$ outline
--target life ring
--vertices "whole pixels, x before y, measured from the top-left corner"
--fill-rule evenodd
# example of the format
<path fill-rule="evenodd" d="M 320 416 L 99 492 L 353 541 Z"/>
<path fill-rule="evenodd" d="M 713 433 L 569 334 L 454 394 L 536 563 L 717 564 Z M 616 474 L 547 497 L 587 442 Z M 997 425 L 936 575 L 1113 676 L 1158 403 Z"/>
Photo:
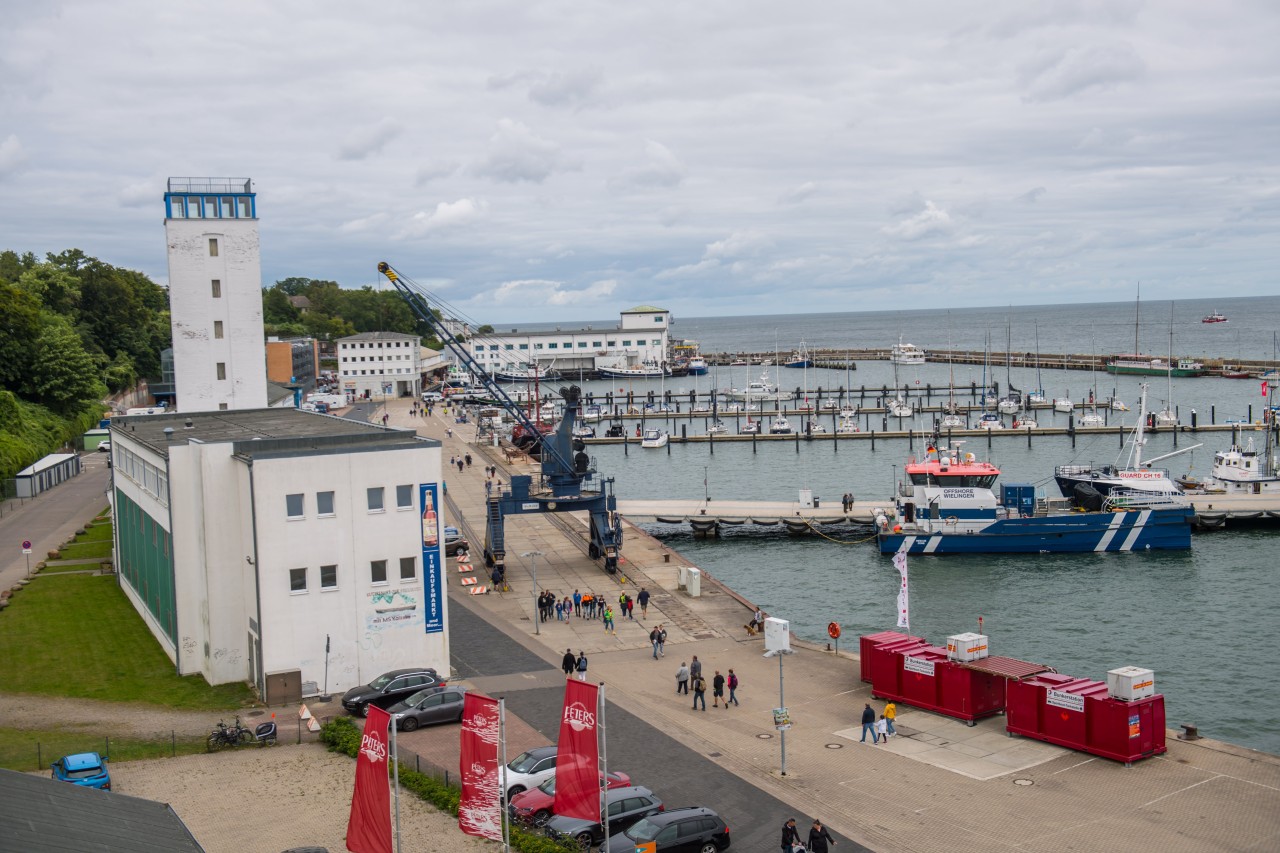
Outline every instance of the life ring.
<path fill-rule="evenodd" d="M 958 521 L 957 517 L 953 515 L 946 517 L 944 523 L 947 525 L 955 526 Z"/>
<path fill-rule="evenodd" d="M 841 634 L 841 628 L 839 624 L 835 622 L 830 622 L 827 628 L 829 636 L 833 639 L 838 639 Z"/>

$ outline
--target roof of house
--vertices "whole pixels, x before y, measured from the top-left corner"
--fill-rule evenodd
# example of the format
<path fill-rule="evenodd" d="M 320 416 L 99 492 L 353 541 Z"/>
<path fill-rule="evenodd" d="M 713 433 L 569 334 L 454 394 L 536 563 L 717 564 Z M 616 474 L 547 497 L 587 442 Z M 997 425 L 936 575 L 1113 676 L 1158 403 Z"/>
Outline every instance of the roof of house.
<path fill-rule="evenodd" d="M 422 336 L 386 331 L 377 331 L 373 332 L 366 332 L 337 339 L 339 342 L 384 340 L 418 340 Z"/>
<path fill-rule="evenodd" d="M 0 770 L 0 801 L 6 805 L 0 815 L 0 833 L 4 849 L 54 851 L 95 851 L 129 853 L 203 853 L 203 848 L 169 805 L 113 792 L 104 791 L 9 770 Z"/>
<path fill-rule="evenodd" d="M 312 305 L 308 297 L 304 295 L 296 295 L 288 297 L 288 300 L 294 308 L 303 309 L 308 309 L 312 307 Z"/>
<path fill-rule="evenodd" d="M 651 313 L 668 313 L 666 309 L 645 305 L 641 305 L 625 310 L 619 313 L 626 314 Z"/>

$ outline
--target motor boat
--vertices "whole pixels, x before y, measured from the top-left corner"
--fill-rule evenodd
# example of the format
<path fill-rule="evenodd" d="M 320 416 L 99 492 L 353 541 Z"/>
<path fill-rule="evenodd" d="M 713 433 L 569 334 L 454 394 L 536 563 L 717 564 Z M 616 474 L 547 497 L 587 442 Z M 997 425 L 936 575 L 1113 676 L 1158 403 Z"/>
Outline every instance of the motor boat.
<path fill-rule="evenodd" d="M 669 435 L 665 430 L 657 428 L 650 428 L 643 431 L 641 443 L 642 448 L 654 449 L 663 447 L 667 445 L 669 440 Z"/>
<path fill-rule="evenodd" d="M 900 335 L 899 342 L 891 347 L 889 360 L 894 364 L 905 365 L 915 365 L 924 364 L 926 360 L 926 353 L 911 343 L 905 343 Z"/>
<path fill-rule="evenodd" d="M 989 430 L 1001 430 L 1005 429 L 1005 425 L 999 414 L 992 412 L 987 412 L 982 415 L 977 424 L 977 428 Z"/>

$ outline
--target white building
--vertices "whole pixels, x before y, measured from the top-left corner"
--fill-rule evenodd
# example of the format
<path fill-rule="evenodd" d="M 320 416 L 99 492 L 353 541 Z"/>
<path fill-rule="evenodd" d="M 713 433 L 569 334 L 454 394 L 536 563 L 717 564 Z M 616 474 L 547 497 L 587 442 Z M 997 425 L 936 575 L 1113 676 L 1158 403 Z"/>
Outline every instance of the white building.
<path fill-rule="evenodd" d="M 365 398 L 419 396 L 421 392 L 421 376 L 424 369 L 423 355 L 419 336 L 390 332 L 367 332 L 339 339 L 337 343 L 338 375 L 343 391 L 348 397 Z"/>
<path fill-rule="evenodd" d="M 177 409 L 186 412 L 250 409 L 265 407 L 268 399 L 262 311 L 262 290 L 256 198 L 250 180 L 242 178 L 170 178 L 165 196 L 165 222 Z"/>
<path fill-rule="evenodd" d="M 329 646 L 327 689 L 338 693 L 398 667 L 421 665 L 450 670 L 442 544 L 441 444 L 410 433 L 288 408 L 117 418 L 112 423 L 116 556 L 121 586 L 181 675 L 200 673 L 212 684 L 249 680 L 269 702 L 294 701 L 307 681 L 325 688 L 326 642 Z"/>
<path fill-rule="evenodd" d="M 467 341 L 474 360 L 491 373 L 537 363 L 540 371 L 552 369 L 567 373 L 579 370 L 592 371 L 602 367 L 634 367 L 648 364 L 664 365 L 667 359 L 671 318 L 669 311 L 651 306 L 639 306 L 622 312 L 617 327 L 520 331 L 515 327 L 506 332 L 500 330 Z"/>

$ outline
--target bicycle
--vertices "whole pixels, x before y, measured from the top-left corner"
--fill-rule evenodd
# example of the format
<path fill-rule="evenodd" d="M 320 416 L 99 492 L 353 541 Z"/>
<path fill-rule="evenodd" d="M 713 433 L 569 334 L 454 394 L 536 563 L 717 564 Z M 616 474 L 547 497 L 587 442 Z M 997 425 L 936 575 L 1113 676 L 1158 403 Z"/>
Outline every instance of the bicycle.
<path fill-rule="evenodd" d="M 254 736 L 252 732 L 241 724 L 240 717 L 236 715 L 234 726 L 227 726 L 221 719 L 208 738 L 207 747 L 209 751 L 216 751 L 228 747 L 236 747 L 243 743 L 248 743 L 254 741 Z"/>

